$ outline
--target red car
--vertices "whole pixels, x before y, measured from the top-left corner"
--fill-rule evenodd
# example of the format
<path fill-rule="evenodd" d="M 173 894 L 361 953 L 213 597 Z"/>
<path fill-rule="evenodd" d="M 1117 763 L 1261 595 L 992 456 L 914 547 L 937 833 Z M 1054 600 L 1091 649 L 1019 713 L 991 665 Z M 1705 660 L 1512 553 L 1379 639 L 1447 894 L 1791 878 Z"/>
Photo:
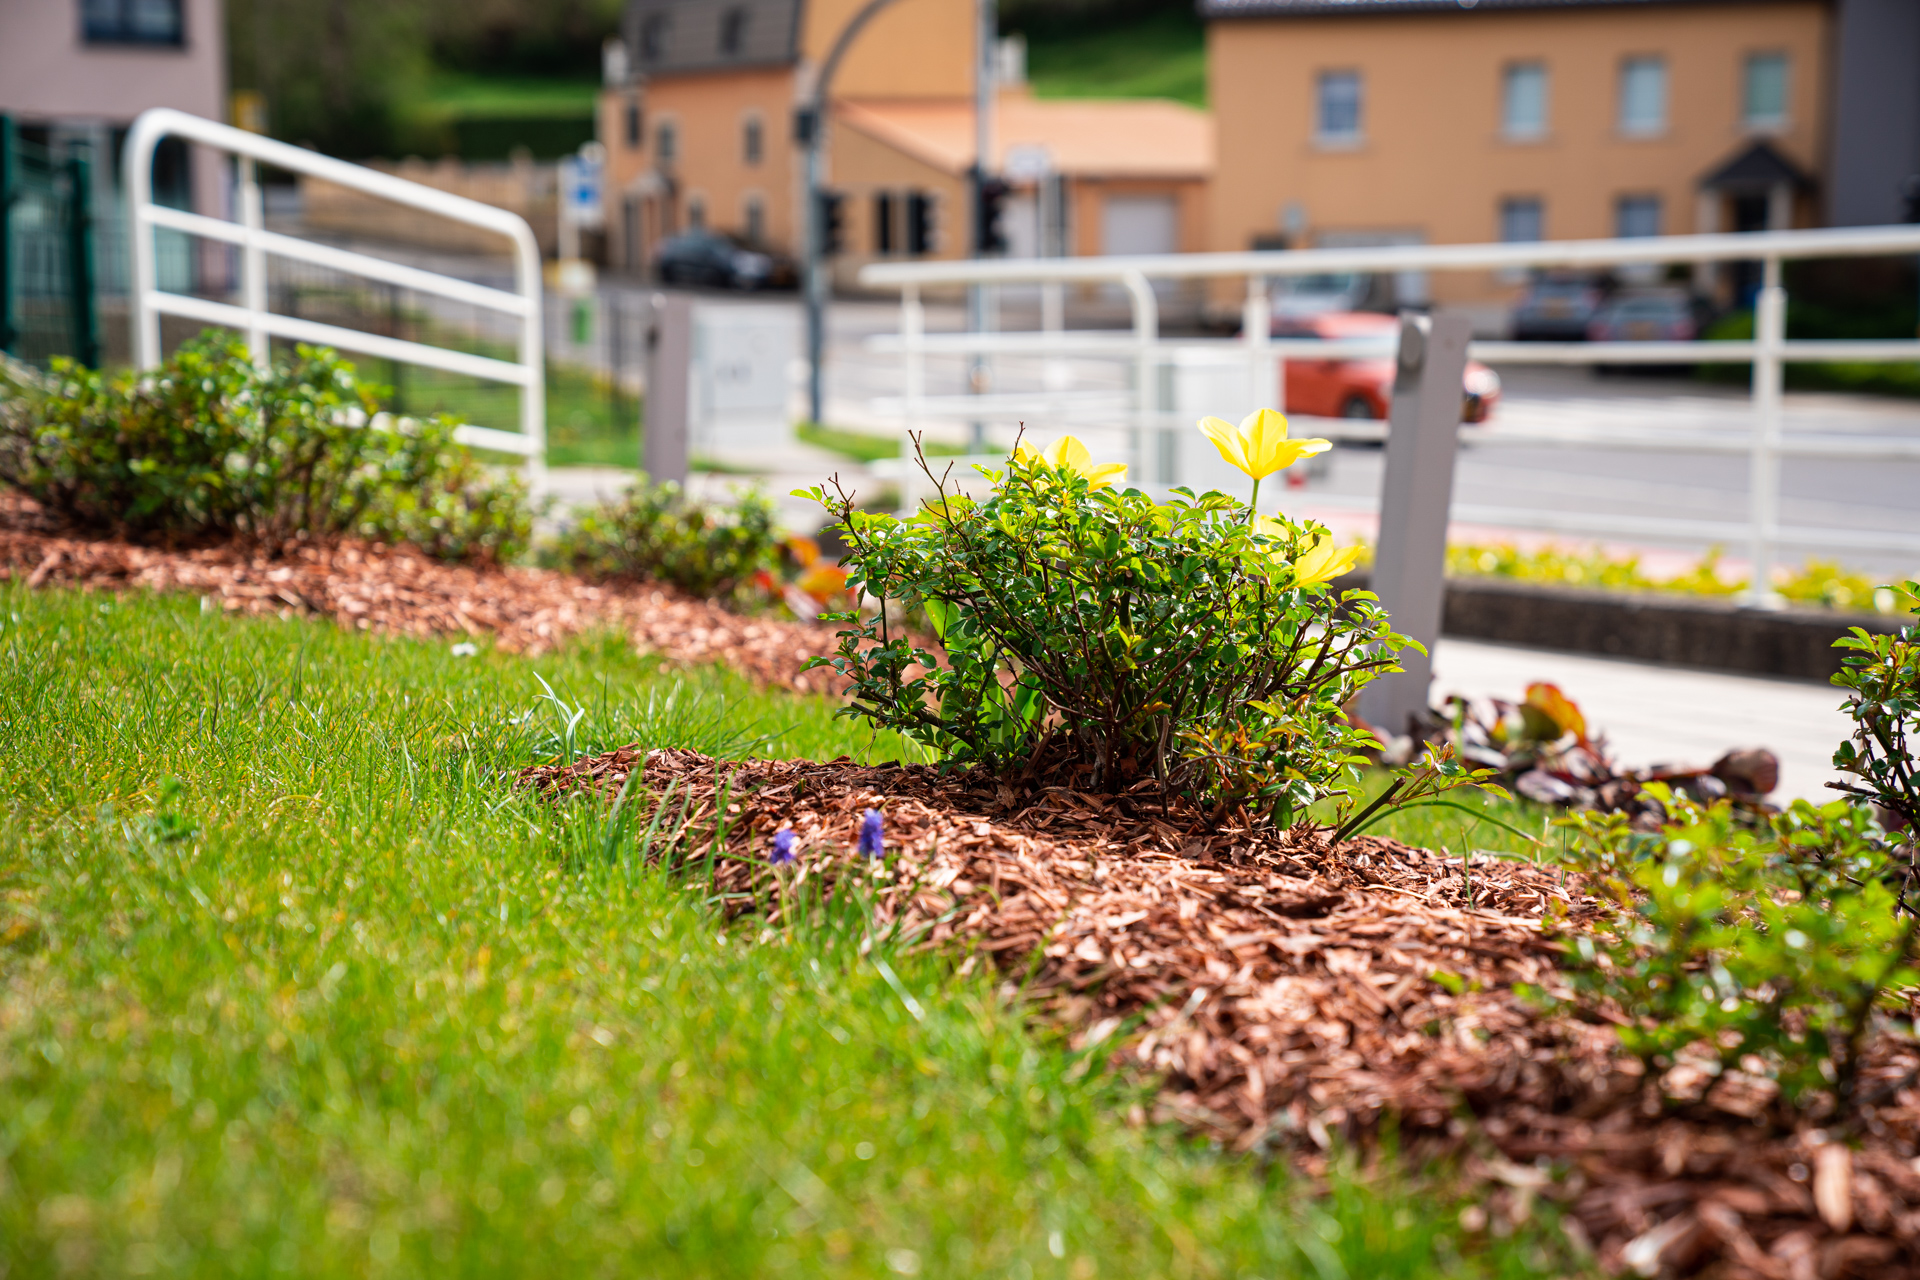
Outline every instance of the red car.
<path fill-rule="evenodd" d="M 1388 414 L 1397 363 L 1391 353 L 1380 357 L 1318 360 L 1291 358 L 1284 365 L 1285 412 L 1313 416 L 1384 420 Z M 1275 338 L 1299 339 L 1387 338 L 1390 344 L 1400 325 L 1395 316 L 1357 312 L 1330 312 L 1317 315 L 1276 319 L 1272 331 Z M 1463 422 L 1486 422 L 1500 396 L 1500 377 L 1484 364 L 1469 361 L 1464 378 Z"/>

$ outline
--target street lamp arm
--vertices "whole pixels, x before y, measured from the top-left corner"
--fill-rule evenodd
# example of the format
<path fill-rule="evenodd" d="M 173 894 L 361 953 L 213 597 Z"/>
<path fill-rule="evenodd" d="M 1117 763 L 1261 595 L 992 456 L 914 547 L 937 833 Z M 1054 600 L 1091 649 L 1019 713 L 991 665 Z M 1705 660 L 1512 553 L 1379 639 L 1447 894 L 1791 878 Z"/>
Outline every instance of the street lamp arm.
<path fill-rule="evenodd" d="M 809 420 L 819 422 L 823 413 L 823 368 L 828 281 L 822 260 L 822 234 L 820 202 L 822 158 L 827 125 L 826 114 L 829 90 L 841 60 L 868 22 L 894 0 L 869 0 L 842 28 L 822 62 L 801 114 L 805 126 L 799 130 L 803 149 L 803 198 L 801 215 L 803 279 L 809 371 L 808 390 Z"/>
<path fill-rule="evenodd" d="M 866 24 L 882 10 L 892 4 L 895 0 L 868 0 L 867 4 L 848 22 L 838 35 L 822 63 L 810 96 L 809 105 L 817 112 L 824 110 L 830 85 L 842 59 Z"/>

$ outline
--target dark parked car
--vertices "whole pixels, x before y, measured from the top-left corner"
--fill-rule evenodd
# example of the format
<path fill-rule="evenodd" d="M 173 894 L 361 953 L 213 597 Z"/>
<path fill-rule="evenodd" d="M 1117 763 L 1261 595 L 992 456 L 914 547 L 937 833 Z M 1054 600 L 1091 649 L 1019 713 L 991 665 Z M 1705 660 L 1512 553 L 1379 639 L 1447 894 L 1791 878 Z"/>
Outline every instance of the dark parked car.
<path fill-rule="evenodd" d="M 1601 307 L 1588 324 L 1586 336 L 1593 341 L 1689 341 L 1698 337 L 1708 322 L 1706 304 L 1682 289 L 1654 288 L 1617 294 Z"/>
<path fill-rule="evenodd" d="M 751 245 L 738 237 L 707 231 L 694 231 L 670 238 L 662 244 L 656 257 L 656 269 L 661 283 L 701 285 L 742 290 L 749 290 L 792 285 L 795 273 L 791 262 Z"/>
<path fill-rule="evenodd" d="M 1536 280 L 1513 312 L 1511 322 L 1512 337 L 1520 341 L 1581 341 L 1587 338 L 1589 325 L 1603 302 L 1603 294 L 1594 284 L 1584 279 L 1548 277 Z"/>

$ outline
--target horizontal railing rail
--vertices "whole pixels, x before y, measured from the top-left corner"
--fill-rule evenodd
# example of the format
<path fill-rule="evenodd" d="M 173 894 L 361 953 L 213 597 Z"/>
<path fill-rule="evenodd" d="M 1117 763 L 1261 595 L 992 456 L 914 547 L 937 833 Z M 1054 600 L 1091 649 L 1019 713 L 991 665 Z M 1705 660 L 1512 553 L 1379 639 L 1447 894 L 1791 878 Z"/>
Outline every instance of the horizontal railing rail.
<path fill-rule="evenodd" d="M 129 133 L 123 160 L 129 207 L 133 295 L 130 311 L 135 362 L 144 369 L 161 362 L 160 317 L 170 315 L 244 332 L 254 361 L 267 362 L 272 338 L 304 342 L 518 387 L 518 431 L 462 424 L 455 439 L 473 447 L 520 455 L 537 471 L 545 455 L 541 258 L 526 220 L 511 212 L 171 109 L 144 111 Z M 266 230 L 256 167 L 262 163 L 320 179 L 446 219 L 496 233 L 506 242 L 514 261 L 514 290 L 495 288 L 375 256 Z M 275 312 L 269 307 L 266 260 L 270 255 L 457 302 L 507 317 L 518 327 L 516 359 L 504 359 Z M 236 160 L 236 222 L 159 205 L 153 202 L 152 173 L 155 148 L 166 137 L 176 137 L 229 154 Z M 238 302 L 226 302 L 157 287 L 154 233 L 162 228 L 239 249 Z"/>
<path fill-rule="evenodd" d="M 1750 425 L 1746 430 L 1618 431 L 1576 427 L 1471 429 L 1460 436 L 1474 448 L 1592 447 L 1747 458 L 1747 520 L 1743 522 L 1453 504 L 1454 519 L 1552 532 L 1745 544 L 1752 560 L 1754 599 L 1767 602 L 1779 547 L 1920 552 L 1920 532 L 1787 527 L 1780 520 L 1779 465 L 1782 459 L 1818 457 L 1858 462 L 1920 462 L 1920 436 L 1786 435 L 1781 400 L 1785 364 L 1920 362 L 1920 339 L 1814 340 L 1786 338 L 1783 262 L 1840 257 L 1920 255 L 1920 225 L 1555 242 L 1399 246 L 1077 258 L 876 263 L 861 269 L 862 286 L 901 290 L 901 331 L 867 338 L 867 350 L 904 356 L 904 392 L 874 399 L 872 408 L 910 432 L 934 420 L 1011 423 L 1045 416 L 1066 426 L 1099 423 L 1129 431 L 1136 475 L 1148 476 L 1145 459 L 1172 457 L 1171 449 L 1148 449 L 1148 436 L 1188 426 L 1169 399 L 1161 373 L 1169 368 L 1241 366 L 1247 379 L 1244 409 L 1282 402 L 1288 361 L 1394 359 L 1399 335 L 1320 340 L 1273 336 L 1270 288 L 1274 280 L 1319 274 L 1606 268 L 1642 265 L 1759 262 L 1763 271 L 1752 338 L 1706 341 L 1472 342 L 1469 356 L 1490 363 L 1599 366 L 1744 364 L 1751 366 Z M 924 292 L 957 285 L 1118 285 L 1128 297 L 1132 324 L 1126 331 L 1061 328 L 1059 305 L 1041 308 L 1051 327 L 1030 331 L 926 332 Z M 944 357 L 1114 360 L 1126 366 L 1116 385 L 1084 389 L 928 394 L 927 361 Z M 1245 280 L 1240 337 L 1233 339 L 1167 339 L 1160 334 L 1155 282 Z M 1321 419 L 1315 432 L 1346 441 L 1383 441 L 1383 424 Z M 912 468 L 898 468 L 903 506 L 914 503 Z M 1365 499 L 1315 495 L 1330 505 L 1378 506 Z"/>

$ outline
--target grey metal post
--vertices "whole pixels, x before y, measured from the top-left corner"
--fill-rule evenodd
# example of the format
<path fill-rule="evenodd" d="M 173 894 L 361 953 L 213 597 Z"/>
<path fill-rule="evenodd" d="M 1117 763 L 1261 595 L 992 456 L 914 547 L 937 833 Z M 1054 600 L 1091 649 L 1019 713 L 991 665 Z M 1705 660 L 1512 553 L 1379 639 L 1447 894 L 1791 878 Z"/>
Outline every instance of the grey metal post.
<path fill-rule="evenodd" d="M 1469 320 L 1459 315 L 1422 316 L 1403 314 L 1380 503 L 1380 525 L 1372 584 L 1396 631 L 1414 638 L 1430 651 L 1439 634 L 1443 603 L 1446 541 L 1470 331 Z M 1360 715 L 1370 723 L 1395 736 L 1408 731 L 1409 721 L 1428 708 L 1431 656 L 1408 649 L 1399 656 L 1403 671 L 1375 681 L 1360 694 Z"/>
<path fill-rule="evenodd" d="M 689 427 L 692 338 L 692 299 L 689 295 L 654 293 L 649 300 L 646 335 L 646 377 L 642 467 L 653 481 L 686 484 L 689 472 Z"/>

